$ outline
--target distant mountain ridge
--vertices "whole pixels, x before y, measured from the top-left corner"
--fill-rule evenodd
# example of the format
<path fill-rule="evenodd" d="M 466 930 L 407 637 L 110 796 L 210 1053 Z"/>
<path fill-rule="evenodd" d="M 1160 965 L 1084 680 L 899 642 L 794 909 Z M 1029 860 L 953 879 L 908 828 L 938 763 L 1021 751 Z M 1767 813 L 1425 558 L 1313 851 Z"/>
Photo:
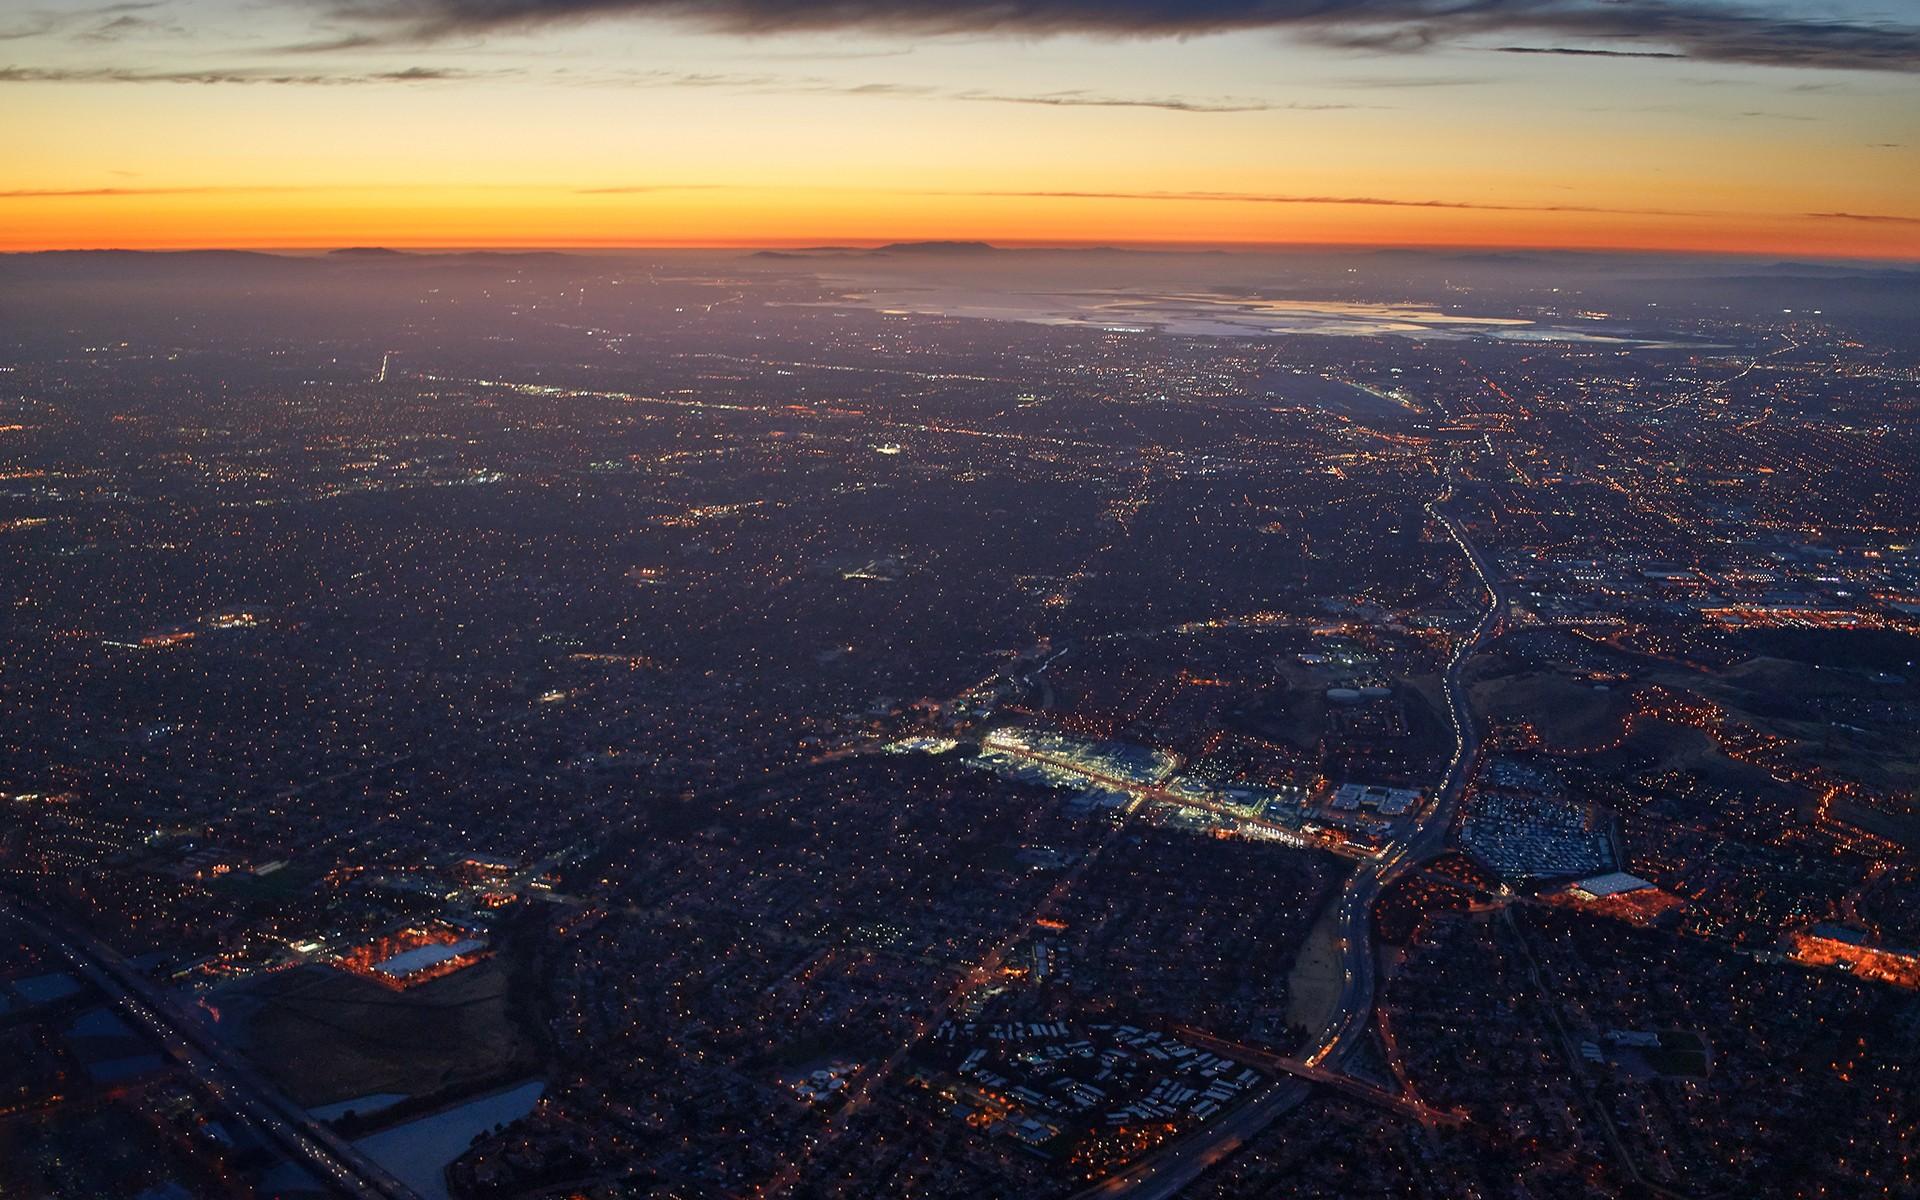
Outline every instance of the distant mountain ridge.
<path fill-rule="evenodd" d="M 868 248 L 849 246 L 824 246 L 761 250 L 750 253 L 749 257 L 761 259 L 803 259 L 830 257 L 921 256 L 978 256 L 1003 252 L 1001 248 L 982 241 L 935 240 L 890 243 Z"/>
<path fill-rule="evenodd" d="M 983 241 L 943 240 L 889 243 L 876 248 L 871 253 L 880 254 L 955 255 L 973 255 L 999 252 L 999 248 Z"/>
<path fill-rule="evenodd" d="M 136 282 L 201 275 L 248 283 L 349 276 L 355 270 L 456 269 L 507 269 L 542 266 L 602 271 L 610 260 L 550 251 L 506 252 L 485 251 L 407 252 L 375 247 L 354 247 L 317 254 L 297 254 L 225 249 L 167 250 L 92 249 L 0 253 L 0 280 L 55 283 Z"/>

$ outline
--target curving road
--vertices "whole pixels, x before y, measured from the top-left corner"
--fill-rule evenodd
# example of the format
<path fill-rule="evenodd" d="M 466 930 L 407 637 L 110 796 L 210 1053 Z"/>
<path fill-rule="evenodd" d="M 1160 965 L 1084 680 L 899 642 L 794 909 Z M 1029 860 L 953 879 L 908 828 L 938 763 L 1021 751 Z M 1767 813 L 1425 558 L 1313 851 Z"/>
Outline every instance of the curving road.
<path fill-rule="evenodd" d="M 1469 778 L 1480 745 L 1463 676 L 1467 663 L 1504 629 L 1510 602 L 1499 580 L 1461 522 L 1444 509 L 1456 490 L 1451 478 L 1446 491 L 1427 507 L 1465 554 L 1489 599 L 1468 635 L 1455 648 L 1442 674 L 1447 714 L 1455 739 L 1454 752 L 1433 800 L 1377 856 L 1360 863 L 1335 901 L 1344 973 L 1343 986 L 1335 1010 L 1301 1057 L 1307 1066 L 1336 1071 L 1372 1022 L 1375 988 L 1371 912 L 1383 890 L 1402 875 L 1443 851 L 1454 813 Z M 1172 1200 L 1206 1172 L 1306 1098 L 1312 1086 L 1295 1078 L 1282 1080 L 1264 1094 L 1219 1121 L 1076 1194 L 1073 1200 Z"/>
<path fill-rule="evenodd" d="M 1471 773 L 1480 742 L 1463 676 L 1467 663 L 1503 630 L 1510 603 L 1498 578 L 1469 537 L 1463 524 L 1441 507 L 1454 495 L 1452 486 L 1428 507 L 1467 557 L 1488 596 L 1488 603 L 1468 635 L 1457 645 L 1442 675 L 1448 719 L 1455 737 L 1454 751 L 1434 799 L 1394 840 L 1354 872 L 1336 902 L 1344 976 L 1342 990 L 1332 1017 L 1301 1058 L 1309 1065 L 1338 1067 L 1366 1030 L 1373 1016 L 1375 959 L 1372 942 L 1372 908 L 1383 891 L 1401 875 L 1443 852 L 1454 813 Z"/>

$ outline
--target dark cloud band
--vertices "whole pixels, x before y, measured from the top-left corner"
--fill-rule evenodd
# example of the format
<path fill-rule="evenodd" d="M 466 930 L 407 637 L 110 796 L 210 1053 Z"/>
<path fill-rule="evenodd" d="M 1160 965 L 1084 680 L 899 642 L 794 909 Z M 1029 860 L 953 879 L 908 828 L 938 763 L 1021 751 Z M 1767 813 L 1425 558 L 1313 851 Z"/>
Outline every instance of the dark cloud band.
<path fill-rule="evenodd" d="M 981 34 L 1170 37 L 1255 30 L 1288 30 L 1324 44 L 1379 51 L 1413 51 L 1466 36 L 1532 34 L 1603 43 L 1599 46 L 1503 47 L 1513 53 L 1589 54 L 1595 57 L 1675 57 L 1724 63 L 1902 72 L 1920 70 L 1920 25 L 1840 20 L 1757 0 L 1740 7 L 1713 0 L 776 0 L 313 0 L 389 40 L 419 40 L 613 16 L 652 17 L 723 32 L 743 34 L 861 30 L 906 35 Z"/>

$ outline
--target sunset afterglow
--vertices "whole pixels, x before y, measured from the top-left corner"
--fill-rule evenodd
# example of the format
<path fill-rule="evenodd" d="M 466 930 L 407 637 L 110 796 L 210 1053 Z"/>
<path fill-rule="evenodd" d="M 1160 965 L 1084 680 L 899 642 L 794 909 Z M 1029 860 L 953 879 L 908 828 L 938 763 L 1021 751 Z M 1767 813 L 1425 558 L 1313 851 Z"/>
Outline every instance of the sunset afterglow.
<path fill-rule="evenodd" d="M 1920 256 L 1920 111 L 1915 27 L 1862 0 L 1811 17 L 1783 0 L 1755 0 L 1724 42 L 1539 18 L 1450 23 L 1410 0 L 1394 23 L 1305 23 L 1288 4 L 1224 5 L 1245 20 L 1137 19 L 1155 5 L 1024 5 L 1032 20 L 998 20 L 994 6 L 961 5 L 939 25 L 893 13 L 894 5 L 417 3 L 361 6 L 192 0 L 94 6 L 55 1 L 6 17 L 0 74 L 11 115 L 0 134 L 0 242 L 5 248 L 680 245 L 789 244 L 941 237 L 1044 243 L 1499 245 L 1650 248 L 1908 258 Z M 1395 35 L 1392 50 L 1368 43 L 1372 31 Z"/>

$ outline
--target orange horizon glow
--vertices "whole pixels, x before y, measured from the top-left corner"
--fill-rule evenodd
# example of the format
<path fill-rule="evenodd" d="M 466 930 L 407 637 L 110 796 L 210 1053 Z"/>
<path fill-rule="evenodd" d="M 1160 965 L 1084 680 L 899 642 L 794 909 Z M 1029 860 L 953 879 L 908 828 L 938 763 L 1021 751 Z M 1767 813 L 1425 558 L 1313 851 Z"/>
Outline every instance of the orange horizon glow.
<path fill-rule="evenodd" d="M 478 188 L 190 189 L 152 194 L 0 197 L 0 251 L 249 249 L 300 251 L 368 244 L 410 249 L 507 249 L 777 248 L 948 239 L 1031 247 L 1109 245 L 1203 249 L 1418 247 L 1807 256 L 1898 261 L 1920 260 L 1920 222 L 1752 213 L 1664 216 L 1302 203 L 1053 197 L 960 197 L 748 188 L 659 193 L 641 197 L 583 195 L 575 190 Z"/>
<path fill-rule="evenodd" d="M 1021 244 L 1223 247 L 1386 246 L 1485 247 L 1920 260 L 1920 76 L 1643 58 L 1557 59 L 1490 54 L 1485 46 L 1441 44 L 1415 55 L 1351 55 L 1258 32 L 1180 39 L 729 36 L 672 22 L 610 20 L 491 31 L 479 39 L 317 54 L 298 49 L 317 35 L 310 12 L 227 0 L 169 0 L 205 21 L 197 38 L 155 29 L 100 39 L 80 23 L 12 39 L 0 83 L 33 119 L 0 123 L 0 250 L 397 247 L 759 247 L 945 239 Z M 244 50 L 227 33 L 276 49 Z"/>

